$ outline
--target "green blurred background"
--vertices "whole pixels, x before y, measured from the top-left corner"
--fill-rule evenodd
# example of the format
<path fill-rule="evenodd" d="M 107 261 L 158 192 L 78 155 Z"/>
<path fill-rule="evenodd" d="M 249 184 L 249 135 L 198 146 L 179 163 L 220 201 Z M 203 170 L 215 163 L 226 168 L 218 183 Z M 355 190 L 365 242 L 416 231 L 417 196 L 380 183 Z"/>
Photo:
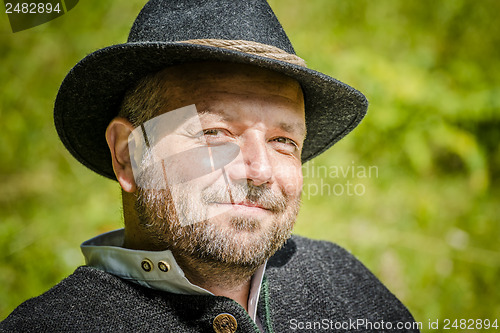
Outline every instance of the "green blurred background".
<path fill-rule="evenodd" d="M 500 292 L 497 286 L 500 275 L 500 204 L 499 192 L 500 160 L 500 21 L 500 0 L 417 1 L 323 0 L 269 0 L 272 6 L 301 57 L 313 68 L 348 83 L 365 93 L 371 103 L 367 117 L 354 132 L 320 157 L 304 166 L 305 178 L 303 206 L 296 228 L 296 234 L 334 241 L 348 249 L 370 268 L 408 307 L 418 321 L 434 320 L 480 318 L 500 319 Z M 92 173 L 74 161 L 59 142 L 52 121 L 53 102 L 60 83 L 73 65 L 91 51 L 125 41 L 131 24 L 145 1 L 112 1 L 84 0 L 68 13 L 44 25 L 12 34 L 5 12 L 0 21 L 0 280 L 0 319 L 4 318 L 21 302 L 48 289 L 84 262 L 78 248 L 81 242 L 100 233 L 122 226 L 120 190 L 116 184 Z"/>

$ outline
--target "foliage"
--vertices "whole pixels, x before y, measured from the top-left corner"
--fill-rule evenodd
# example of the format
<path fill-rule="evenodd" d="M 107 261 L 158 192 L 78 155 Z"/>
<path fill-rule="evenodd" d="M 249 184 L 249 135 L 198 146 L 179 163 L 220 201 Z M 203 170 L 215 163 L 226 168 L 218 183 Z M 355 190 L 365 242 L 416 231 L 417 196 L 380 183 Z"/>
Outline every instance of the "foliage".
<path fill-rule="evenodd" d="M 367 117 L 355 131 L 326 153 L 304 166 L 305 179 L 303 205 L 295 232 L 308 236 L 335 241 L 353 252 L 408 306 L 418 321 L 451 318 L 500 318 L 500 293 L 495 287 L 500 271 L 500 252 L 496 241 L 499 234 L 500 116 L 500 80 L 497 69 L 500 56 L 500 25 L 496 17 L 500 3 L 494 0 L 420 1 L 395 1 L 269 0 L 271 5 L 288 33 L 299 56 L 303 57 L 310 67 L 330 75 L 363 91 L 371 102 Z M 52 106 L 59 84 L 72 66 L 92 50 L 125 41 L 127 32 L 144 1 L 107 1 L 87 0 L 56 20 L 29 30 L 12 34 L 5 14 L 0 27 L 0 119 L 2 124 L 0 154 L 0 318 L 4 318 L 19 303 L 46 290 L 83 263 L 78 247 L 79 243 L 101 232 L 122 226 L 118 185 L 90 172 L 73 160 L 59 141 L 52 124 Z M 358 189 L 358 194 L 347 194 L 347 181 Z"/>

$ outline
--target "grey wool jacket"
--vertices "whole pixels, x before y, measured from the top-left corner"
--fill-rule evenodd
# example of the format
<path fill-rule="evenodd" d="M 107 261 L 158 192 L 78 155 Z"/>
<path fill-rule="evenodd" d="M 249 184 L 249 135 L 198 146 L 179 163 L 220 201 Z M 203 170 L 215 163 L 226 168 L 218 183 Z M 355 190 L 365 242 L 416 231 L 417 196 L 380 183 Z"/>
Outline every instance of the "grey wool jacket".
<path fill-rule="evenodd" d="M 258 306 L 258 315 L 267 333 L 296 332 L 418 332 L 418 329 L 404 328 L 414 326 L 414 320 L 406 308 L 374 275 L 349 253 L 335 244 L 294 236 L 268 261 Z M 26 301 L 11 313 L 0 325 L 0 332 L 191 332 L 234 332 L 234 327 L 214 327 L 214 319 L 220 314 L 229 314 L 236 319 L 236 332 L 259 332 L 257 326 L 241 306 L 229 298 L 205 295 L 196 296 L 173 294 L 140 286 L 91 267 L 81 266 L 71 275 L 42 295 Z"/>

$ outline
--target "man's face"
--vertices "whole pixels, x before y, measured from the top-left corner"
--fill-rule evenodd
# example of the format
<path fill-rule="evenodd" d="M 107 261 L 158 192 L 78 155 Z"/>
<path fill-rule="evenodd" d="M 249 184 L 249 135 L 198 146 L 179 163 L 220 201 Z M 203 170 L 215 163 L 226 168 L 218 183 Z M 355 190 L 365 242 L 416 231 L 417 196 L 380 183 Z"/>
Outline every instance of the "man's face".
<path fill-rule="evenodd" d="M 155 134 L 147 136 L 151 148 L 136 179 L 139 190 L 139 197 L 136 205 L 143 225 L 155 240 L 179 255 L 243 266 L 258 266 L 277 250 L 290 235 L 299 208 L 302 180 L 300 153 L 305 136 L 304 104 L 301 88 L 296 81 L 278 74 L 248 66 L 211 63 L 179 66 L 168 70 L 165 114 L 153 119 Z M 158 188 L 158 184 L 166 184 L 164 189 Z"/>

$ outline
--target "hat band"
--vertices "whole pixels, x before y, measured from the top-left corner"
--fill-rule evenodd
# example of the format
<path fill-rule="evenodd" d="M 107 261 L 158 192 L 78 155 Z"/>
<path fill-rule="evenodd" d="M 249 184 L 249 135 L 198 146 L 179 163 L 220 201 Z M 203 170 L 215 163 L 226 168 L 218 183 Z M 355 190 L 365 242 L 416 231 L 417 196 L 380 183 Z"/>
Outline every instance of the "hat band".
<path fill-rule="evenodd" d="M 180 43 L 185 43 L 209 46 L 227 49 L 259 56 L 282 61 L 297 65 L 304 67 L 307 67 L 305 61 L 301 58 L 293 54 L 288 53 L 281 49 L 273 46 L 252 41 L 240 40 L 209 39 L 208 39 L 195 39 L 191 40 L 180 41 Z"/>

